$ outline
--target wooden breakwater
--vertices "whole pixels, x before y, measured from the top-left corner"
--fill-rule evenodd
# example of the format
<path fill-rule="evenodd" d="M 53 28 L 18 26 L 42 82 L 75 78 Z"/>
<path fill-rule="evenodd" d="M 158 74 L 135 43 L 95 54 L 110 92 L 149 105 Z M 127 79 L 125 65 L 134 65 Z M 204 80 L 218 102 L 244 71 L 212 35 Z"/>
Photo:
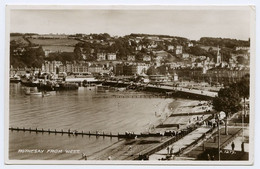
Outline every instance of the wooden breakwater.
<path fill-rule="evenodd" d="M 138 137 L 158 137 L 165 136 L 159 133 L 143 133 L 137 134 L 128 132 L 121 134 L 120 133 L 114 134 L 111 132 L 107 133 L 103 132 L 97 132 L 99 131 L 93 132 L 89 132 L 91 131 L 86 132 L 82 130 L 82 131 L 67 129 L 69 130 L 62 130 L 64 129 L 58 130 L 54 129 L 46 129 L 48 130 L 41 128 L 29 128 L 21 127 L 23 128 L 15 127 L 10 127 L 9 130 L 12 131 L 16 131 L 31 132 L 38 133 L 59 134 L 64 135 L 62 134 L 78 136 L 78 135 L 85 136 L 83 135 L 92 136 L 100 137 L 98 136 L 105 137 L 110 137 L 127 138 L 132 139 Z"/>
<path fill-rule="evenodd" d="M 189 113 L 175 113 L 170 115 L 170 117 L 182 116 L 186 116 L 201 115 L 212 115 L 217 113 L 214 111 L 206 111 L 208 112 L 204 111 L 203 112 L 199 112 Z"/>
<path fill-rule="evenodd" d="M 109 133 L 105 133 L 103 132 L 101 133 L 97 131 L 95 132 L 87 132 L 74 130 L 69 130 L 71 129 L 66 130 L 60 129 L 62 130 L 50 129 L 46 129 L 48 130 L 41 128 L 42 129 L 36 128 L 29 128 L 21 127 L 23 128 L 15 127 L 10 127 L 9 130 L 12 131 L 16 131 L 31 132 L 40 133 L 59 134 L 76 135 L 74 136 L 82 135 L 95 136 L 112 137 L 119 137 L 120 134 L 112 134 L 111 132 Z"/>

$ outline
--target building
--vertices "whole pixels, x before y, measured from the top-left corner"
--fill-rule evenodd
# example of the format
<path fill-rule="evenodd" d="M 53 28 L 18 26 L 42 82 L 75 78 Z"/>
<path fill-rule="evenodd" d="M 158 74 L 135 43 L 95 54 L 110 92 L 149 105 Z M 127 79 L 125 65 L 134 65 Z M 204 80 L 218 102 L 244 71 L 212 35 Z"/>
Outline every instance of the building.
<path fill-rule="evenodd" d="M 145 64 L 117 64 L 114 69 L 114 73 L 118 76 L 121 75 L 129 76 L 136 75 L 141 75 L 146 73 L 148 68 L 149 68 L 149 66 Z"/>
<path fill-rule="evenodd" d="M 191 56 L 187 53 L 183 53 L 182 56 L 183 59 L 187 59 Z"/>
<path fill-rule="evenodd" d="M 88 72 L 89 72 L 93 74 L 98 73 L 102 73 L 103 71 L 103 66 L 94 64 L 88 67 Z"/>
<path fill-rule="evenodd" d="M 88 73 L 88 64 L 86 63 L 78 63 L 66 62 L 66 64 L 64 65 L 60 65 L 59 68 L 59 72 L 71 73 L 75 74 L 76 73 L 80 73 L 85 74 L 83 73 Z"/>
<path fill-rule="evenodd" d="M 174 46 L 172 45 L 168 45 L 167 48 L 168 51 L 173 51 L 174 50 Z"/>
<path fill-rule="evenodd" d="M 116 53 L 108 53 L 107 56 L 107 60 L 116 60 Z"/>
<path fill-rule="evenodd" d="M 250 47 L 240 46 L 241 47 L 236 47 L 235 49 L 236 51 L 243 50 L 247 51 L 248 53 L 250 51 Z"/>
<path fill-rule="evenodd" d="M 219 67 L 217 67 L 208 70 L 205 76 L 205 81 L 206 81 L 211 84 L 227 84 L 237 82 L 241 80 L 245 75 L 250 73 L 250 70 L 247 68 L 240 69 L 236 68 L 237 69 L 231 69 Z"/>
<path fill-rule="evenodd" d="M 123 75 L 129 76 L 134 75 L 138 74 L 137 73 L 137 66 L 135 65 L 124 65 L 123 68 Z"/>
<path fill-rule="evenodd" d="M 42 72 L 48 73 L 52 73 L 57 74 L 59 73 L 59 68 L 62 64 L 62 62 L 60 61 L 45 61 L 42 65 Z"/>
<path fill-rule="evenodd" d="M 220 65 L 222 61 L 221 53 L 220 55 L 219 49 L 218 47 L 217 54 L 217 63 L 215 64 Z"/>
<path fill-rule="evenodd" d="M 164 60 L 162 56 L 159 55 L 155 57 L 157 58 L 153 59 L 155 60 L 155 64 L 157 67 L 161 66 L 162 61 Z"/>
<path fill-rule="evenodd" d="M 175 53 L 176 55 L 181 54 L 182 54 L 182 49 L 184 48 L 180 45 L 177 45 L 176 48 Z"/>
<path fill-rule="evenodd" d="M 15 56 L 21 56 L 22 55 L 26 52 L 25 48 L 21 47 L 19 48 L 17 48 L 12 51 L 14 57 Z"/>
<path fill-rule="evenodd" d="M 123 75 L 124 74 L 123 69 L 124 64 L 120 63 L 122 64 L 116 64 L 114 67 L 114 74 L 117 76 Z"/>
<path fill-rule="evenodd" d="M 193 43 L 192 42 L 188 42 L 188 47 L 193 47 Z"/>
<path fill-rule="evenodd" d="M 142 45 L 138 45 L 136 48 L 137 51 L 141 51 L 143 47 Z"/>
<path fill-rule="evenodd" d="M 175 72 L 173 76 L 173 81 L 176 81 L 174 82 L 178 81 L 178 76 Z"/>
<path fill-rule="evenodd" d="M 104 53 L 97 53 L 97 61 L 102 61 L 106 60 L 106 54 Z"/>
<path fill-rule="evenodd" d="M 45 51 L 44 49 L 45 57 L 48 57 L 50 53 L 53 53 L 53 51 L 46 49 Z"/>
<path fill-rule="evenodd" d="M 197 67 L 193 68 L 184 68 L 174 69 L 174 72 L 172 73 L 176 73 L 178 76 L 179 80 L 184 81 L 206 82 L 211 85 L 218 84 L 228 84 L 240 81 L 245 75 L 250 73 L 250 70 L 247 68 L 240 68 L 242 69 L 235 68 L 231 69 L 227 67 L 218 67 L 212 68 L 205 70 L 204 66 L 199 68 Z"/>
<path fill-rule="evenodd" d="M 136 74 L 139 75 L 147 73 L 147 71 L 149 67 L 148 65 L 142 64 L 143 65 L 140 64 L 138 65 L 136 65 Z"/>
<path fill-rule="evenodd" d="M 161 39 L 157 36 L 148 36 L 147 39 L 152 40 L 158 40 Z"/>
<path fill-rule="evenodd" d="M 148 62 L 152 61 L 151 60 L 151 56 L 147 55 L 143 56 L 143 61 Z"/>
<path fill-rule="evenodd" d="M 154 83 L 165 82 L 172 80 L 171 79 L 170 80 L 168 76 L 160 75 L 150 75 L 149 78 L 150 82 L 156 82 Z"/>
<path fill-rule="evenodd" d="M 127 55 L 127 61 L 135 61 L 135 56 L 133 55 Z"/>

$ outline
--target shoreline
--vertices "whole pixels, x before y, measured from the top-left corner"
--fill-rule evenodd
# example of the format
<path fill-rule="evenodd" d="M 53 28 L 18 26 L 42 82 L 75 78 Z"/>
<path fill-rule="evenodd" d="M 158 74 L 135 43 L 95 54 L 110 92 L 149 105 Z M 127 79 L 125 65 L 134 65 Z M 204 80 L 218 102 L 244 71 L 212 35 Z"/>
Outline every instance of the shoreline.
<path fill-rule="evenodd" d="M 162 142 L 167 139 L 167 137 L 163 137 L 161 138 L 138 138 L 129 140 L 125 139 L 124 140 L 120 140 L 112 145 L 107 147 L 92 154 L 88 156 L 89 161 L 90 160 L 106 160 L 109 158 L 112 160 L 126 160 L 129 158 L 131 158 L 131 154 L 137 154 L 150 147 Z M 173 114 L 178 112 L 179 109 L 184 109 L 185 107 L 185 111 L 190 111 L 195 108 L 196 110 L 196 105 L 197 105 L 201 102 L 197 100 L 189 100 L 189 104 L 186 104 L 188 100 L 182 99 L 168 99 L 166 103 L 160 105 L 160 107 L 158 104 L 159 109 L 163 109 L 161 116 L 165 117 L 170 114 L 169 113 Z M 153 125 L 156 125 L 155 130 L 158 131 L 157 126 L 156 124 L 160 125 L 159 120 L 153 121 Z M 143 141 L 149 142 L 152 144 L 148 144 L 140 145 L 141 144 L 139 143 Z M 174 118 L 172 117 L 168 117 L 163 121 L 165 122 L 170 118 Z M 167 128 L 162 128 L 163 132 L 167 130 Z M 131 147 L 131 150 L 129 150 L 129 147 Z M 123 153 L 124 154 L 119 154 L 119 153 Z"/>

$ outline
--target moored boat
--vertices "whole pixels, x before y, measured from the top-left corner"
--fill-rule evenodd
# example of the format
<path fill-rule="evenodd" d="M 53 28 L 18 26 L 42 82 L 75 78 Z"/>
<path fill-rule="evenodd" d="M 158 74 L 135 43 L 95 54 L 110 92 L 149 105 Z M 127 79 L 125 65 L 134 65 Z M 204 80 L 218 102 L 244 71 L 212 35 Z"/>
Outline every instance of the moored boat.
<path fill-rule="evenodd" d="M 10 77 L 10 83 L 19 83 L 21 80 L 19 76 L 14 76 L 16 77 Z"/>
<path fill-rule="evenodd" d="M 42 95 L 42 92 L 34 92 L 26 91 L 25 94 L 28 95 Z"/>

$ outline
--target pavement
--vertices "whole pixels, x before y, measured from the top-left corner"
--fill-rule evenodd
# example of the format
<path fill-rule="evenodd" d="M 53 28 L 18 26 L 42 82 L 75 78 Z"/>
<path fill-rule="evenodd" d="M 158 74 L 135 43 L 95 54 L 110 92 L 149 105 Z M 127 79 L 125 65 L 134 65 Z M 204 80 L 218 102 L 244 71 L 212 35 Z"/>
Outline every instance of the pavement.
<path fill-rule="evenodd" d="M 242 133 L 237 137 L 233 140 L 233 141 L 235 145 L 235 146 L 234 150 L 237 151 L 241 151 L 241 145 L 242 141 L 244 141 L 244 150 L 245 152 L 249 152 L 249 140 L 248 142 L 249 135 L 249 131 L 250 130 L 246 129 L 244 131 L 244 140 L 243 140 Z M 232 142 L 228 144 L 224 149 L 231 150 L 232 150 L 232 145 L 231 147 Z"/>
<path fill-rule="evenodd" d="M 189 151 L 184 154 L 180 155 L 184 158 L 183 159 L 189 160 L 187 159 L 192 158 L 196 159 L 201 158 L 201 154 L 202 154 L 207 150 L 211 151 L 213 149 L 217 149 L 218 147 L 218 141 L 217 137 L 218 135 L 218 131 L 215 131 L 212 135 L 208 135 L 211 137 L 205 137 L 208 139 L 201 141 L 198 145 L 194 147 Z M 227 148 L 231 150 L 231 145 L 232 141 L 235 141 L 239 136 L 237 138 L 236 133 L 238 133 L 241 129 L 242 128 L 237 128 L 229 127 L 229 135 L 225 135 L 225 129 L 224 127 L 220 129 L 221 137 L 220 142 L 221 148 L 225 149 Z M 235 143 L 238 150 L 239 151 L 241 151 L 241 142 L 239 143 Z M 245 145 L 245 150 L 246 148 L 246 143 Z M 217 157 L 216 155 L 215 157 Z M 206 158 L 205 160 L 207 160 Z"/>
<path fill-rule="evenodd" d="M 210 130 L 210 128 L 202 127 L 200 127 L 187 135 L 181 139 L 174 143 L 169 146 L 169 149 L 173 148 L 172 154 L 173 153 L 175 153 L 179 151 L 180 149 L 188 147 L 190 144 L 199 138 L 205 133 Z M 168 153 L 168 151 L 166 147 L 165 149 L 163 149 L 150 156 L 149 155 L 149 160 L 158 160 L 163 158 L 164 159 Z"/>

